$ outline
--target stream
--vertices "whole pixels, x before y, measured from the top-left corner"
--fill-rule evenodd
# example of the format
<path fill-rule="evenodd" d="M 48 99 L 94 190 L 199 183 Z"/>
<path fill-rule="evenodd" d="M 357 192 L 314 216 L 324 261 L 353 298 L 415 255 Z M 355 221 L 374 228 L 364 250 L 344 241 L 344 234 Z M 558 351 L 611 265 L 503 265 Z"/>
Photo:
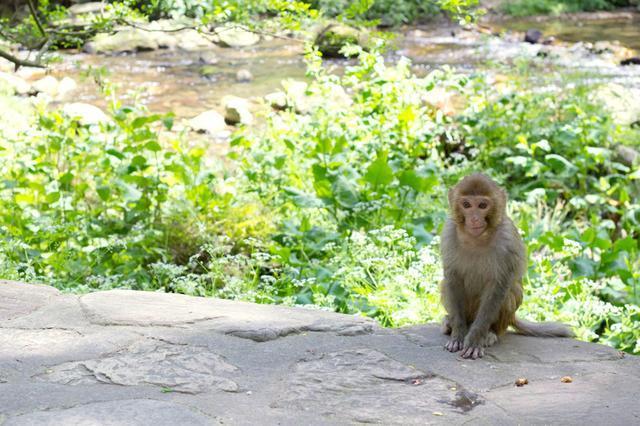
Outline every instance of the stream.
<path fill-rule="evenodd" d="M 83 77 L 81 67 L 105 67 L 109 72 L 109 80 L 118 85 L 118 94 L 128 100 L 135 98 L 154 112 L 173 112 L 179 117 L 190 117 L 208 109 L 217 108 L 222 97 L 229 94 L 248 98 L 262 96 L 279 88 L 281 80 L 286 78 L 305 79 L 305 66 L 302 56 L 302 43 L 277 39 L 270 39 L 248 48 L 224 48 L 213 45 L 207 52 L 217 57 L 212 77 L 204 77 L 199 73 L 203 65 L 200 53 L 175 50 L 159 50 L 114 56 L 108 56 L 68 52 L 62 54 L 64 60 L 52 69 L 55 77 L 70 76 L 80 83 L 73 100 L 91 103 L 103 107 L 106 103 L 91 79 Z M 541 30 L 545 37 L 552 36 L 558 41 L 567 43 L 609 41 L 618 40 L 624 46 L 640 51 L 640 14 L 626 19 L 573 21 L 554 19 L 537 22 L 532 19 L 509 19 L 491 24 L 492 31 L 504 32 L 507 36 L 499 37 L 472 33 L 457 27 L 430 26 L 408 27 L 399 32 L 387 58 L 391 63 L 403 56 L 410 58 L 416 75 L 423 75 L 435 68 L 448 65 L 463 73 L 483 67 L 487 60 L 507 64 L 523 54 L 536 55 L 530 51 L 536 46 L 520 42 L 522 35 L 508 35 L 514 31 L 523 32 L 532 27 Z M 640 66 L 621 66 L 592 57 L 577 61 L 572 57 L 566 61 L 564 70 L 586 72 L 586 77 L 594 82 L 613 81 L 626 86 L 640 87 Z M 236 72 L 241 69 L 249 70 L 254 77 L 247 83 L 236 82 Z M 338 71 L 344 66 L 344 61 L 327 61 Z"/>

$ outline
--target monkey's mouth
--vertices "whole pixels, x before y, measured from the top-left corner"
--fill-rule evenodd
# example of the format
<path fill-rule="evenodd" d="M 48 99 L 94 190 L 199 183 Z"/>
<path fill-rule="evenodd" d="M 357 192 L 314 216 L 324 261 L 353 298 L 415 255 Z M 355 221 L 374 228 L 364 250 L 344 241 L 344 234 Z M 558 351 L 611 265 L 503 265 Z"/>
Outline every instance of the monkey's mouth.
<path fill-rule="evenodd" d="M 483 233 L 486 228 L 486 226 L 478 226 L 476 227 L 470 227 L 468 228 L 471 234 L 475 236 L 478 236 Z"/>

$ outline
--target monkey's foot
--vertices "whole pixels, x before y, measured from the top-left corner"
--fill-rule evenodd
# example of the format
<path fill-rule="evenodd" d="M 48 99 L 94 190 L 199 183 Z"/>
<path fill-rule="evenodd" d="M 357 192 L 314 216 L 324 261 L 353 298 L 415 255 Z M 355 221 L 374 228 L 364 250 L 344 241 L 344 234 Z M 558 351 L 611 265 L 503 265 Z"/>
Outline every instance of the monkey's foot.
<path fill-rule="evenodd" d="M 489 331 L 486 336 L 482 344 L 483 347 L 489 347 L 496 343 L 498 339 L 497 335 L 493 332 Z"/>
<path fill-rule="evenodd" d="M 452 352 L 457 352 L 461 350 L 462 350 L 464 344 L 462 339 L 451 338 L 445 345 L 444 348 L 449 351 Z"/>
<path fill-rule="evenodd" d="M 470 346 L 468 347 L 463 349 L 462 353 L 459 355 L 463 358 L 468 359 L 475 359 L 482 358 L 484 355 L 484 349 L 480 346 Z"/>

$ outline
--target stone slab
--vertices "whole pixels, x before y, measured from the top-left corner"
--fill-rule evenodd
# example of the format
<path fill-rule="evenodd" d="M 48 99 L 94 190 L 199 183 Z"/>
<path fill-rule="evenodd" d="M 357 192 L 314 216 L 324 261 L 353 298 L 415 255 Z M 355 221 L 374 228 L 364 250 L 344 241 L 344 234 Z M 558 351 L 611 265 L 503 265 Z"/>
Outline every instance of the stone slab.
<path fill-rule="evenodd" d="M 44 306 L 54 298 L 60 295 L 59 291 L 52 287 L 41 285 L 35 285 L 10 281 L 0 280 L 0 321 L 5 321 L 25 315 L 29 314 Z"/>
<path fill-rule="evenodd" d="M 133 425 L 145 426 L 168 425 L 194 425 L 192 426 L 218 424 L 214 419 L 181 405 L 166 402 L 149 400 L 119 400 L 115 401 L 94 403 L 56 410 L 35 412 L 14 417 L 5 422 L 4 426 L 30 425 L 35 426 L 67 426 L 71 425 L 78 426 L 110 426 Z"/>
<path fill-rule="evenodd" d="M 637 424 L 640 414 L 635 400 L 640 391 L 640 357 L 622 355 L 612 348 L 568 339 L 546 339 L 512 335 L 505 336 L 479 361 L 464 360 L 442 349 L 445 339 L 438 326 L 430 324 L 400 329 L 383 329 L 367 319 L 315 310 L 254 304 L 170 294 L 116 290 L 79 296 L 66 295 L 45 286 L 0 282 L 0 425 L 76 424 L 146 424 L 323 425 L 369 423 L 391 425 L 448 424 L 510 425 L 515 424 Z M 517 378 L 526 377 L 529 383 L 521 388 L 514 385 Z M 562 376 L 570 376 L 573 383 L 562 383 Z"/>
<path fill-rule="evenodd" d="M 343 335 L 351 335 L 371 332 L 377 326 L 372 320 L 349 315 L 341 315 L 317 310 L 293 308 L 270 305 L 262 305 L 218 299 L 204 298 L 195 298 L 183 295 L 152 292 L 140 292 L 125 290 L 113 290 L 93 293 L 81 297 L 81 304 L 93 324 L 102 325 L 161 326 L 181 326 L 186 327 L 199 323 L 204 327 L 228 334 L 257 341 L 266 341 L 305 331 L 331 331 Z"/>

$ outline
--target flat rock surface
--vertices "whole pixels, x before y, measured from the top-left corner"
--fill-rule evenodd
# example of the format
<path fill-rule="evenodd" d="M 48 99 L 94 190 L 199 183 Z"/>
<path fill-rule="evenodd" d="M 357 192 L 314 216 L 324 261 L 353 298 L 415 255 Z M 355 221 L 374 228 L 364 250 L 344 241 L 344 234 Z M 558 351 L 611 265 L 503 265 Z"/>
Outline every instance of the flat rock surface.
<path fill-rule="evenodd" d="M 308 309 L 254 304 L 170 294 L 116 290 L 79 296 L 63 294 L 51 287 L 0 281 L 0 425 L 214 425 L 219 424 L 308 425 L 372 423 L 389 425 L 458 424 L 515 425 L 532 424 L 640 424 L 640 408 L 636 402 L 640 389 L 640 357 L 624 355 L 609 347 L 566 339 L 544 339 L 507 334 L 478 361 L 464 360 L 441 349 L 446 339 L 433 324 L 397 329 L 382 329 L 369 319 Z M 528 385 L 514 386 L 517 378 L 527 378 Z"/>

